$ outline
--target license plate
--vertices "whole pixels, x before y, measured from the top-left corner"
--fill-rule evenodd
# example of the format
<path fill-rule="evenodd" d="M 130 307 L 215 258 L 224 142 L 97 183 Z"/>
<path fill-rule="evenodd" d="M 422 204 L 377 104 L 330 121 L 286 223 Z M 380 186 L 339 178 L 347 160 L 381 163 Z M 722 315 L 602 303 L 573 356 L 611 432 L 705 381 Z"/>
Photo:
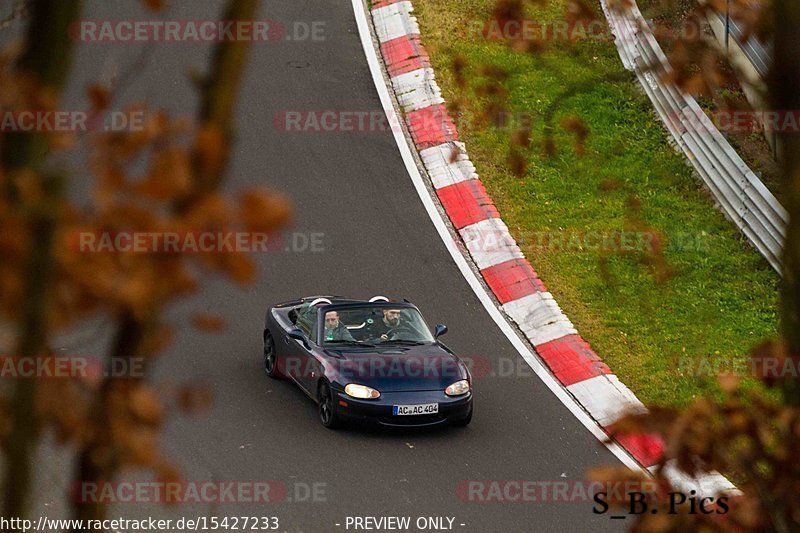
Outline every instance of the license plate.
<path fill-rule="evenodd" d="M 393 405 L 393 415 L 397 416 L 402 415 L 414 415 L 433 414 L 438 413 L 439 403 L 433 403 L 429 404 L 409 405 Z"/>

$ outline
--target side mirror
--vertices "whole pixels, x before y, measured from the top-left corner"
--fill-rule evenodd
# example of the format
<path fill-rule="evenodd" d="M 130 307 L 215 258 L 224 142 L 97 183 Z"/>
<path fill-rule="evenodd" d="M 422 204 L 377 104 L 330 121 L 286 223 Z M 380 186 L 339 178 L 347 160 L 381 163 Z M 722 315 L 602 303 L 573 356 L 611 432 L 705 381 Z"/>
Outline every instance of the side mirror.
<path fill-rule="evenodd" d="M 307 339 L 305 335 L 300 328 L 295 327 L 288 331 L 288 337 L 301 341 L 304 345 L 304 346 L 308 347 L 308 343 Z"/>
<path fill-rule="evenodd" d="M 434 329 L 434 333 L 433 334 L 434 338 L 437 338 L 447 333 L 448 329 L 446 325 L 441 324 L 437 324 Z"/>

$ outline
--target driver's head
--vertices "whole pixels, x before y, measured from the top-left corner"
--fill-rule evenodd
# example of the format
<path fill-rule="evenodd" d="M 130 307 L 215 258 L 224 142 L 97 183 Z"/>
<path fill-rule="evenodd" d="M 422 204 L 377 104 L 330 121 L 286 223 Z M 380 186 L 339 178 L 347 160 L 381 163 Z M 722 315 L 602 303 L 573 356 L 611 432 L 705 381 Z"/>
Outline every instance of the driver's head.
<path fill-rule="evenodd" d="M 337 311 L 328 311 L 325 316 L 325 329 L 336 329 L 339 325 L 339 316 Z"/>
<path fill-rule="evenodd" d="M 401 311 L 396 309 L 384 309 L 383 311 L 384 317 L 384 321 L 388 324 L 394 327 L 400 324 L 400 319 Z"/>

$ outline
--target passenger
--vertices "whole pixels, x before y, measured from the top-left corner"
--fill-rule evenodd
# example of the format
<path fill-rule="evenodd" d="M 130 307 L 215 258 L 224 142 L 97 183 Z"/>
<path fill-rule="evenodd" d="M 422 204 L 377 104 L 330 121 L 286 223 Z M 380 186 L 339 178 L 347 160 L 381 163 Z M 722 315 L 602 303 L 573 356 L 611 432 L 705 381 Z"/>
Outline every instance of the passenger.
<path fill-rule="evenodd" d="M 345 325 L 340 322 L 339 316 L 337 311 L 328 311 L 325 316 L 324 342 L 335 341 L 351 341 L 355 342 L 355 340 Z"/>

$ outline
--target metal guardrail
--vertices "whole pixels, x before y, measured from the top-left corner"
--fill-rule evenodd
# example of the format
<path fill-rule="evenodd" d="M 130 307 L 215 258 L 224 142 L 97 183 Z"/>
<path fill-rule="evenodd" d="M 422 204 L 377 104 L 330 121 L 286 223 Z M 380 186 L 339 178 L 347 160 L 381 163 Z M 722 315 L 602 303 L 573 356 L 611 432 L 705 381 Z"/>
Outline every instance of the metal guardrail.
<path fill-rule="evenodd" d="M 755 37 L 751 36 L 746 39 L 744 37 L 744 32 L 740 25 L 726 13 L 718 13 L 718 17 L 726 28 L 725 41 L 726 48 L 728 45 L 728 40 L 731 36 L 738 43 L 742 50 L 758 73 L 763 79 L 767 76 L 771 62 L 771 52 L 770 47 L 764 44 Z"/>
<path fill-rule="evenodd" d="M 786 211 L 735 151 L 691 95 L 684 94 L 674 84 L 663 81 L 662 74 L 671 72 L 671 66 L 635 3 L 625 14 L 609 9 L 606 0 L 601 0 L 601 4 L 615 38 L 619 54 L 626 69 L 634 72 L 662 120 L 678 145 L 710 191 L 723 213 L 735 223 L 740 230 L 777 272 L 781 273 L 780 260 L 788 216 Z"/>

